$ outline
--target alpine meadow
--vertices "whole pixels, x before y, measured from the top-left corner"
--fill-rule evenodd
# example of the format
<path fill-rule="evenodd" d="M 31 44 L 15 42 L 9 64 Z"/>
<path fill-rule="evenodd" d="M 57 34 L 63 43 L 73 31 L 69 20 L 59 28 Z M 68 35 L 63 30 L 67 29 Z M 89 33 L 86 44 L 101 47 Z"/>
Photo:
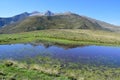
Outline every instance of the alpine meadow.
<path fill-rule="evenodd" d="M 67 1 L 69 0 L 63 1 L 65 0 L 52 1 L 46 0 L 42 1 L 38 0 L 32 1 L 28 1 L 20 0 L 22 1 L 15 0 L 11 1 L 5 0 L 1 0 L 0 5 L 1 12 L 0 16 L 0 80 L 120 80 L 120 24 L 119 9 L 120 5 L 118 4 L 120 1 L 116 0 L 106 1 L 102 0 L 100 1 L 96 0 L 90 1 L 75 0 Z"/>

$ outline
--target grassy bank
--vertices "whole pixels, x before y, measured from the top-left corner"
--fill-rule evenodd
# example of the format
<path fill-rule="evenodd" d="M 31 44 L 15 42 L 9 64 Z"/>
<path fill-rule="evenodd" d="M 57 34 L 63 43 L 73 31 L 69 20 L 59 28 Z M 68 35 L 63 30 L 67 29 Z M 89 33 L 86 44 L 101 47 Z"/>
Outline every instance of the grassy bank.
<path fill-rule="evenodd" d="M 40 70 L 39 71 L 40 67 L 37 65 L 28 65 L 24 63 L 17 63 L 19 62 L 8 60 L 10 61 L 5 61 L 1 63 L 0 64 L 0 80 L 71 80 L 73 79 L 66 76 L 63 76 L 55 74 L 55 71 L 53 74 L 51 70 L 51 73 L 46 71 L 47 72 Z"/>
<path fill-rule="evenodd" d="M 1 34 L 0 37 L 0 44 L 16 43 L 20 43 L 33 42 L 39 42 L 43 41 L 50 42 L 58 44 L 71 45 L 120 45 L 120 37 L 119 33 L 110 32 L 100 31 L 83 30 L 78 29 L 72 30 L 66 29 L 68 30 L 63 29 L 61 30 L 43 30 L 39 31 L 27 32 L 12 34 Z"/>
<path fill-rule="evenodd" d="M 102 66 L 96 67 L 98 66 L 93 66 L 83 65 L 72 63 L 66 63 L 53 59 L 46 57 L 39 57 L 36 62 L 33 60 L 28 60 L 32 62 L 19 62 L 10 60 L 4 61 L 3 60 L 0 64 L 0 79 L 11 80 L 120 80 L 120 68 L 113 68 Z"/>

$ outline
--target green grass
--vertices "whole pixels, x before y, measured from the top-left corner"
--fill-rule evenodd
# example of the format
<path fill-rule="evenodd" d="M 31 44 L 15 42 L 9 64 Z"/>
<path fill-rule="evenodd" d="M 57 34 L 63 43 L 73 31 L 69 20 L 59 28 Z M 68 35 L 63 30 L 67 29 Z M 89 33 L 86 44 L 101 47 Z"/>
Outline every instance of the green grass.
<path fill-rule="evenodd" d="M 32 60 L 32 62 L 28 62 L 30 63 L 23 61 L 25 62 L 19 62 L 10 60 L 6 61 L 1 61 L 0 66 L 0 79 L 4 78 L 6 80 L 14 80 L 12 79 L 19 80 L 120 80 L 120 68 L 112 68 L 105 66 L 94 66 L 82 65 L 75 63 L 70 63 L 72 62 L 65 63 L 63 62 L 56 59 L 52 59 L 48 57 L 39 57 L 38 56 L 37 61 Z M 64 65 L 62 64 L 64 63 Z"/>
<path fill-rule="evenodd" d="M 19 62 L 8 60 L 10 61 L 5 61 L 0 63 L 0 80 L 70 80 L 72 79 L 66 76 L 58 75 L 51 73 L 45 72 L 44 70 L 44 72 L 40 70 L 39 70 L 36 68 L 32 66 L 28 65 L 27 65 L 24 63 L 17 63 Z M 30 68 L 31 67 L 33 68 Z"/>
<path fill-rule="evenodd" d="M 68 29 L 55 29 L 51 30 L 43 30 L 39 31 L 27 32 L 12 34 L 1 34 L 0 37 L 0 44 L 18 43 L 34 42 L 43 42 L 41 41 L 47 42 L 51 42 L 56 44 L 71 45 L 120 45 L 120 37 L 119 33 L 111 32 L 100 31 L 88 30 L 84 30 L 76 29 L 72 30 Z"/>

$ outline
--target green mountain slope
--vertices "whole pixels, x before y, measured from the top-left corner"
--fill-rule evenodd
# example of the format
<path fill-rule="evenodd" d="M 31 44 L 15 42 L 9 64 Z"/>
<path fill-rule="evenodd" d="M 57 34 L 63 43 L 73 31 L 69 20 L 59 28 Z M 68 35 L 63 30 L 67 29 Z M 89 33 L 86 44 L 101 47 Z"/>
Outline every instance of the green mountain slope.
<path fill-rule="evenodd" d="M 9 25 L 5 27 L 0 30 L 0 33 L 12 33 L 21 32 L 32 31 L 37 30 L 52 29 L 86 29 L 97 30 L 95 29 L 100 30 L 105 30 L 105 28 L 101 27 L 98 23 L 94 23 L 86 18 L 75 14 L 69 14 L 65 15 L 61 15 L 47 16 L 31 16 L 24 20 L 13 24 Z"/>

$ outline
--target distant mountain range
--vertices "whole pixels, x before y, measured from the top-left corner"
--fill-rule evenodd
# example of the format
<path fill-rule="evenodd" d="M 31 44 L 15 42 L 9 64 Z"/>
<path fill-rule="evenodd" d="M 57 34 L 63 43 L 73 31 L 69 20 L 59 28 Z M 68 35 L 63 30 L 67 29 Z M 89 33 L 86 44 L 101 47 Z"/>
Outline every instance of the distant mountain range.
<path fill-rule="evenodd" d="M 120 27 L 115 25 L 110 24 L 105 22 L 90 18 L 85 16 L 81 16 L 77 14 L 69 12 L 61 13 L 54 13 L 50 11 L 46 11 L 45 13 L 37 12 L 39 11 L 35 11 L 31 13 L 29 13 L 25 12 L 21 14 L 11 17 L 7 18 L 0 18 L 0 33 L 11 33 L 22 32 L 38 30 L 49 29 L 85 29 L 98 30 L 115 31 L 120 31 Z"/>

